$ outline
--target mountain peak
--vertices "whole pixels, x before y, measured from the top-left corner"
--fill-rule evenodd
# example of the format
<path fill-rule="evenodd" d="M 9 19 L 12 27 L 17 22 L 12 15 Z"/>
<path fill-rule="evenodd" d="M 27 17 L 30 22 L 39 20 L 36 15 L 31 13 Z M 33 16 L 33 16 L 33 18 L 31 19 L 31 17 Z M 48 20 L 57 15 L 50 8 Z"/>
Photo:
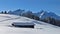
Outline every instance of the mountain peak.
<path fill-rule="evenodd" d="M 54 13 L 53 12 L 41 11 L 37 13 L 34 14 L 39 16 L 39 18 L 43 19 L 49 17 L 50 17 L 60 20 L 60 17 Z"/>

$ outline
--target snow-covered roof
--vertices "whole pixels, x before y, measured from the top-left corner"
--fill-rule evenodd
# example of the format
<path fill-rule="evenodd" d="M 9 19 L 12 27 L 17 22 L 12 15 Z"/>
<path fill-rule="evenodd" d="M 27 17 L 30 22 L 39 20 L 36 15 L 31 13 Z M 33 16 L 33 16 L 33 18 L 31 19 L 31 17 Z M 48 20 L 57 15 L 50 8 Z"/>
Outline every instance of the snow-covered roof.
<path fill-rule="evenodd" d="M 11 24 L 20 25 L 34 25 L 34 23 L 30 22 L 14 22 Z"/>

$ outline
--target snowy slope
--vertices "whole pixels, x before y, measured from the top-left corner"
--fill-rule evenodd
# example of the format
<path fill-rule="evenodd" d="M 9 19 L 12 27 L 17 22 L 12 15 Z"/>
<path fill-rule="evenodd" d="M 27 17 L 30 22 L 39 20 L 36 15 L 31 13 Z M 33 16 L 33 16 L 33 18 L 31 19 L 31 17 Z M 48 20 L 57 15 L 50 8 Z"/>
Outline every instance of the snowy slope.
<path fill-rule="evenodd" d="M 0 34 L 60 34 L 60 27 L 59 27 L 49 24 L 39 21 L 38 21 L 31 19 L 25 17 L 12 15 L 4 14 L 0 14 Z M 35 28 L 20 28 L 11 26 L 11 24 L 14 22 L 30 22 L 35 23 Z"/>

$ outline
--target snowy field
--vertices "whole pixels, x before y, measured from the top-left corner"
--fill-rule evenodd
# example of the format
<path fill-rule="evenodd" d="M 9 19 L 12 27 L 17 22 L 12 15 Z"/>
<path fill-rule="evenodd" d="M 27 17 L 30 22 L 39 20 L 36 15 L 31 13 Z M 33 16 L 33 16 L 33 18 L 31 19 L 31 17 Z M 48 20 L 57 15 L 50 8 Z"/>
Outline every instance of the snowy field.
<path fill-rule="evenodd" d="M 39 21 L 38 21 L 31 19 L 25 17 L 12 15 L 4 14 L 0 14 L 0 34 L 60 34 L 60 27 L 59 27 L 49 24 Z M 26 22 L 30 23 L 30 22 L 35 24 L 34 28 L 25 28 L 13 27 L 11 24 L 14 22 L 22 22 L 22 23 Z"/>

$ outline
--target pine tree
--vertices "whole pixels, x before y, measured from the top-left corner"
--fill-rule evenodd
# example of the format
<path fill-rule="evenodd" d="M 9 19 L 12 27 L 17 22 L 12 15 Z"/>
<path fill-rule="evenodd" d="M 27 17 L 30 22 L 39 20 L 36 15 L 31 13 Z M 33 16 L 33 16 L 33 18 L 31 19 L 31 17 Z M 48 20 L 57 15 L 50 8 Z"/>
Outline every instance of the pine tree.
<path fill-rule="evenodd" d="M 7 14 L 7 11 L 5 11 L 5 14 Z"/>
<path fill-rule="evenodd" d="M 0 12 L 3 13 L 3 12 L 4 11 Z"/>

